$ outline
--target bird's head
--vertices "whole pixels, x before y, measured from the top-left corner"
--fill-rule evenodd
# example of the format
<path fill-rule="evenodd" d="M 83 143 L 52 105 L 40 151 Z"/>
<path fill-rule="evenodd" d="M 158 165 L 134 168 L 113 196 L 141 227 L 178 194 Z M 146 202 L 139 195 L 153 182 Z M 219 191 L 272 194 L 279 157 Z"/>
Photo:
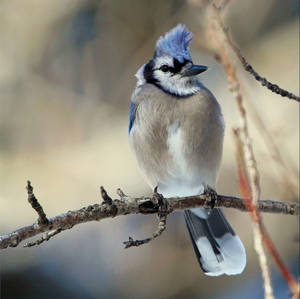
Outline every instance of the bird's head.
<path fill-rule="evenodd" d="M 179 24 L 163 36 L 158 39 L 154 55 L 152 59 L 140 68 L 136 75 L 138 79 L 138 85 L 149 83 L 154 84 L 166 92 L 175 96 L 183 97 L 191 95 L 200 90 L 200 84 L 196 77 L 199 74 L 207 70 L 207 66 L 197 65 L 193 64 L 191 56 L 188 49 L 189 44 L 192 40 L 192 34 L 183 24 Z"/>

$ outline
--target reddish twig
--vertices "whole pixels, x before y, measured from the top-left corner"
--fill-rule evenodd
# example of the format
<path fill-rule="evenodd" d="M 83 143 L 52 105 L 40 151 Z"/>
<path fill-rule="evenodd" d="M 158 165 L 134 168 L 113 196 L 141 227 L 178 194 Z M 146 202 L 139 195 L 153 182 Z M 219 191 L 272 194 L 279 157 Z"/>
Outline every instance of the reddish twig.
<path fill-rule="evenodd" d="M 295 278 L 291 273 L 284 263 L 277 250 L 272 240 L 266 230 L 262 222 L 261 217 L 255 205 L 253 205 L 252 197 L 251 192 L 245 171 L 242 170 L 241 167 L 238 167 L 238 173 L 240 188 L 242 193 L 245 198 L 245 203 L 248 209 L 251 213 L 252 220 L 259 223 L 263 239 L 264 244 L 268 250 L 272 258 L 288 283 L 293 293 L 299 298 L 300 296 L 299 286 Z"/>
<path fill-rule="evenodd" d="M 234 64 L 230 59 L 227 52 L 227 47 L 231 48 L 237 54 L 236 49 L 229 38 L 228 33 L 222 21 L 218 8 L 213 4 L 210 18 L 215 21 L 213 29 L 219 45 L 220 53 L 216 57 L 221 63 L 226 71 L 231 90 L 236 101 L 240 115 L 241 128 L 235 132 L 238 137 L 238 160 L 240 187 L 245 198 L 246 196 L 245 205 L 251 213 L 251 217 L 253 225 L 255 250 L 256 249 L 259 259 L 264 279 L 265 293 L 265 298 L 274 298 L 272 289 L 270 276 L 264 251 L 263 244 L 269 250 L 272 243 L 263 225 L 262 220 L 256 206 L 260 196 L 260 192 L 259 173 L 257 168 L 252 146 L 251 140 L 249 136 L 247 118 L 247 114 L 243 104 L 243 98 L 240 90 L 240 86 Z M 288 281 L 290 287 L 294 294 L 298 294 L 298 289 L 296 281 L 286 267 L 284 273 L 290 273 L 284 276 Z M 282 265 L 276 264 L 280 267 L 280 271 L 283 273 Z M 271 253 L 272 258 L 276 260 L 275 256 Z M 272 249 L 277 250 L 274 246 Z M 276 257 L 279 257 L 278 252 Z"/>
<path fill-rule="evenodd" d="M 265 298 L 268 299 L 274 299 L 270 273 L 265 252 L 263 245 L 263 234 L 262 221 L 258 212 L 256 208 L 256 202 L 258 202 L 259 197 L 260 193 L 260 188 L 258 178 L 258 171 L 256 167 L 252 151 L 250 144 L 246 145 L 245 144 L 242 139 L 241 136 L 242 129 L 235 129 L 234 132 L 236 139 L 237 158 L 238 172 L 240 187 L 242 193 L 245 197 L 245 204 L 251 215 L 254 239 L 254 247 L 256 252 L 258 256 L 264 282 Z M 249 153 L 250 150 L 250 156 L 249 156 L 245 155 L 245 150 L 246 146 Z M 246 159 L 250 160 L 254 161 L 254 162 L 246 164 Z M 256 197 L 256 201 L 254 199 L 253 193 Z M 249 180 L 253 183 L 250 186 Z M 252 172 L 251 174 L 250 169 Z"/>
<path fill-rule="evenodd" d="M 296 280 L 284 263 L 277 250 L 273 242 L 265 228 L 263 224 L 261 216 L 255 204 L 254 204 L 250 187 L 245 169 L 243 165 L 245 163 L 241 161 L 241 156 L 238 149 L 238 155 L 237 153 L 238 161 L 238 173 L 240 188 L 242 193 L 245 198 L 244 202 L 247 208 L 251 214 L 252 221 L 258 223 L 263 239 L 264 245 L 268 250 L 271 256 L 281 272 L 283 276 L 289 284 L 290 288 L 298 299 L 300 295 L 299 290 L 299 286 Z M 234 132 L 237 137 L 238 131 L 236 129 Z"/>

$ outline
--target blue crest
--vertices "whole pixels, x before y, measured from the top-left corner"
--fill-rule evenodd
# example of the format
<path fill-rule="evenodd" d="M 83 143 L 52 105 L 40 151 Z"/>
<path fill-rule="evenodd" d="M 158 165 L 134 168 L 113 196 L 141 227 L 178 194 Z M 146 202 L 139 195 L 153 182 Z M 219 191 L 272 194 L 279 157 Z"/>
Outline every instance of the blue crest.
<path fill-rule="evenodd" d="M 191 56 L 188 50 L 188 47 L 193 38 L 192 33 L 187 29 L 185 25 L 179 24 L 172 29 L 163 36 L 160 37 L 156 45 L 155 56 L 169 55 L 173 57 L 178 59 L 182 63 L 186 59 L 192 61 Z"/>

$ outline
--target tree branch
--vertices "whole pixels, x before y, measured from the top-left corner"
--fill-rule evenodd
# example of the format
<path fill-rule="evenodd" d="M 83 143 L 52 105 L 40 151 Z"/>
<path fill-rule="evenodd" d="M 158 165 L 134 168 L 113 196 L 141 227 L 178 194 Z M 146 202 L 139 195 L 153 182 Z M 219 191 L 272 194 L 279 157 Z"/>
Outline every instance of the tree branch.
<path fill-rule="evenodd" d="M 221 30 L 222 30 L 227 42 L 236 55 L 240 61 L 244 69 L 248 72 L 264 87 L 265 87 L 271 91 L 284 97 L 300 102 L 300 97 L 280 87 L 276 84 L 272 83 L 265 78 L 258 74 L 242 54 L 240 49 L 236 46 L 230 37 L 229 33 L 229 29 L 223 24 L 221 17 L 219 13 L 217 13 L 216 16 Z M 216 7 L 214 4 L 214 8 L 219 11 L 223 9 L 220 7 Z"/>
<path fill-rule="evenodd" d="M 82 209 L 67 212 L 48 219 L 48 223 L 36 222 L 31 225 L 20 228 L 6 235 L 0 236 L 0 249 L 4 249 L 10 247 L 16 247 L 23 241 L 43 233 L 47 233 L 43 237 L 36 241 L 25 244 L 25 248 L 40 244 L 48 240 L 55 235 L 61 232 L 71 228 L 76 225 L 92 221 L 99 221 L 103 219 L 124 215 L 133 214 L 154 214 L 160 212 L 160 206 L 156 197 L 150 197 L 132 198 L 127 196 L 118 188 L 117 193 L 121 199 L 109 200 L 107 193 L 101 189 L 104 200 L 102 204 L 96 204 L 81 208 Z M 177 198 L 168 198 L 165 214 L 168 214 L 176 210 L 181 210 L 199 207 L 210 208 L 211 202 L 211 195 L 206 194 L 201 195 Z M 299 215 L 299 203 L 280 202 L 268 200 L 260 200 L 257 207 L 262 212 L 276 213 L 290 215 Z M 247 211 L 244 200 L 240 198 L 231 196 L 218 195 L 218 199 L 215 204 L 215 207 L 233 208 L 242 211 Z M 159 229 L 155 234 L 160 235 L 163 230 L 162 227 L 166 225 L 160 222 Z M 152 236 L 152 239 L 156 238 Z"/>

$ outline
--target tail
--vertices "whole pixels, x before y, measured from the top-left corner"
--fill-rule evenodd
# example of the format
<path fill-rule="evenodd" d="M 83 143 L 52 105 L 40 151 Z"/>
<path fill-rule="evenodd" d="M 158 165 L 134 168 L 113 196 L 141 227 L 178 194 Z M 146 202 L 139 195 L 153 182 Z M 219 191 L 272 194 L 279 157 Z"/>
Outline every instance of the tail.
<path fill-rule="evenodd" d="M 195 252 L 201 267 L 205 274 L 211 276 L 218 276 L 223 274 L 232 275 L 240 274 L 244 270 L 246 263 L 246 256 L 245 249 L 239 237 L 235 233 L 222 212 L 219 208 L 215 208 L 209 212 L 209 209 L 200 208 L 196 208 L 198 209 L 186 210 L 184 212 L 185 219 Z"/>

